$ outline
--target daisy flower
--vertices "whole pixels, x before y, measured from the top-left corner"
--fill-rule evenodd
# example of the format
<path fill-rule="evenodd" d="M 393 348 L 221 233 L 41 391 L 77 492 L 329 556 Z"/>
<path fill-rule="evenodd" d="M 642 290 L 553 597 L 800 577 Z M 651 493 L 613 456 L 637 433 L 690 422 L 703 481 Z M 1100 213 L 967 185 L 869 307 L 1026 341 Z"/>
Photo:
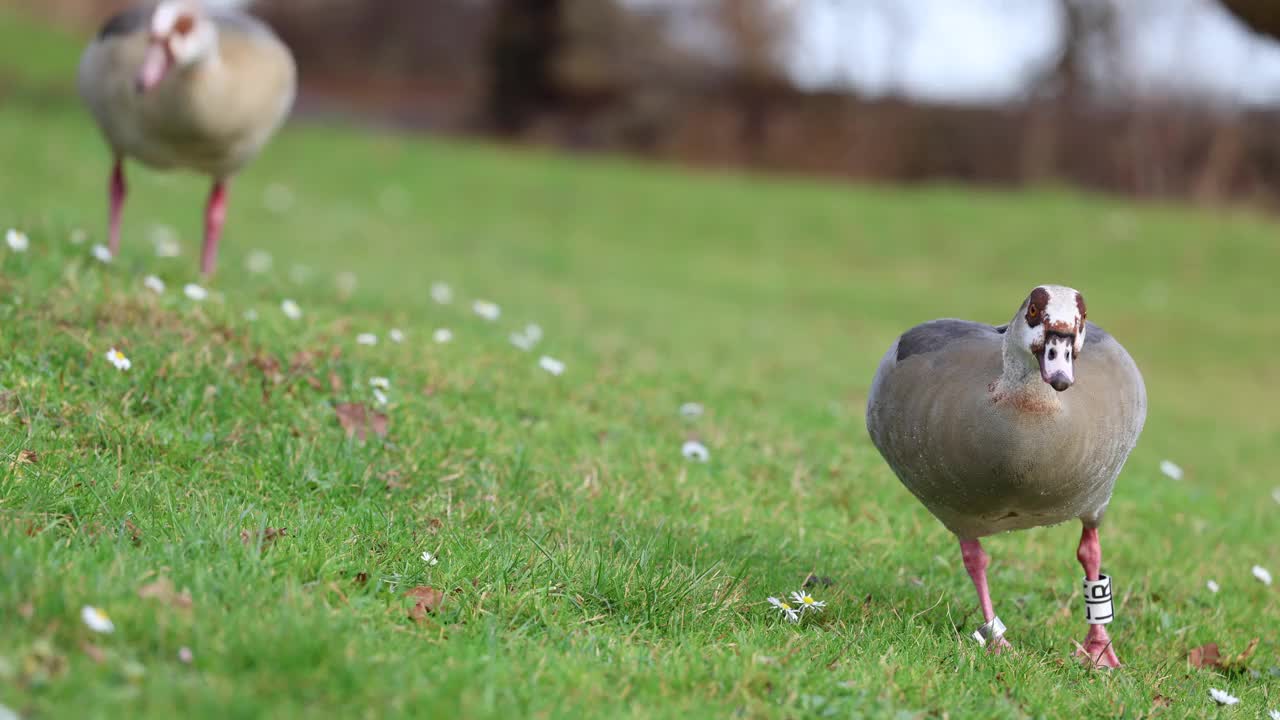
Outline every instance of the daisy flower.
<path fill-rule="evenodd" d="M 704 414 L 704 408 L 702 404 L 694 402 L 686 402 L 679 407 L 679 412 L 682 417 L 689 418 L 697 418 Z"/>
<path fill-rule="evenodd" d="M 171 227 L 163 225 L 157 225 L 152 227 L 150 234 L 155 253 L 159 257 L 163 258 L 178 257 L 181 252 L 177 234 Z"/>
<path fill-rule="evenodd" d="M 532 323 L 526 326 L 523 332 L 525 337 L 535 343 L 541 340 L 543 336 L 542 328 L 538 324 Z"/>
<path fill-rule="evenodd" d="M 300 319 L 303 313 L 297 302 L 291 299 L 284 299 L 281 304 L 281 310 L 289 319 L 296 320 Z"/>
<path fill-rule="evenodd" d="M 709 461 L 710 455 L 708 448 L 700 442 L 691 440 L 684 443 L 681 450 L 683 456 L 687 459 L 693 460 L 704 463 Z"/>
<path fill-rule="evenodd" d="M 27 235 L 15 229 L 9 229 L 6 233 L 6 242 L 11 250 L 19 253 L 26 252 L 29 248 L 29 239 Z"/>
<path fill-rule="evenodd" d="M 1271 720 L 1280 720 L 1280 710 L 1272 710 L 1268 712 Z"/>
<path fill-rule="evenodd" d="M 1276 503 L 1280 503 L 1280 487 L 1272 489 L 1271 496 Z"/>
<path fill-rule="evenodd" d="M 197 302 L 201 302 L 208 298 L 209 293 L 205 288 L 197 284 L 189 283 L 184 286 L 184 294 L 190 299 Z"/>
<path fill-rule="evenodd" d="M 1212 593 L 1218 593 L 1220 589 L 1219 584 L 1215 581 L 1211 579 L 1207 581 L 1206 586 L 1208 590 Z"/>
<path fill-rule="evenodd" d="M 256 274 L 262 274 L 267 272 L 271 269 L 273 262 L 272 256 L 268 253 L 262 250 L 252 250 L 246 258 L 246 269 L 250 272 Z"/>
<path fill-rule="evenodd" d="M 539 363 L 540 367 L 549 373 L 555 376 L 561 376 L 565 370 L 565 363 L 549 356 L 544 355 L 540 358 Z"/>
<path fill-rule="evenodd" d="M 522 332 L 511 333 L 509 337 L 510 343 L 519 349 L 527 352 L 533 348 L 537 341 Z"/>
<path fill-rule="evenodd" d="M 451 288 L 448 284 L 440 282 L 435 282 L 431 287 L 430 293 L 433 300 L 439 304 L 448 304 L 452 302 L 453 298 L 453 292 Z"/>
<path fill-rule="evenodd" d="M 433 339 L 436 343 L 441 344 L 450 343 L 453 339 L 453 335 L 452 331 L 446 328 L 441 328 L 434 331 L 433 335 Z"/>
<path fill-rule="evenodd" d="M 500 317 L 501 311 L 499 306 L 492 302 L 484 300 L 476 300 L 473 305 L 473 310 L 475 314 L 488 321 L 495 321 Z"/>
<path fill-rule="evenodd" d="M 791 600 L 804 612 L 821 612 L 825 607 L 825 601 L 818 601 L 806 592 L 801 591 L 791 593 Z"/>
<path fill-rule="evenodd" d="M 390 386 L 389 379 L 382 377 L 376 377 L 378 376 L 370 378 L 369 382 L 370 386 L 377 389 L 388 390 Z"/>
<path fill-rule="evenodd" d="M 113 623 L 105 612 L 95 607 L 86 605 L 81 609 L 81 617 L 83 622 L 94 632 L 105 634 L 109 634 L 113 632 L 115 628 Z"/>
<path fill-rule="evenodd" d="M 354 293 L 358 285 L 358 280 L 356 275 L 349 271 L 344 271 L 337 274 L 336 279 L 336 285 L 340 295 L 344 297 L 349 297 Z"/>
<path fill-rule="evenodd" d="M 424 551 L 421 556 L 421 559 L 429 566 L 436 566 L 438 563 L 438 558 L 428 551 Z"/>
<path fill-rule="evenodd" d="M 128 371 L 131 367 L 131 361 L 120 351 L 113 347 L 111 347 L 106 355 L 107 360 L 117 369 L 121 371 Z"/>
<path fill-rule="evenodd" d="M 94 258 L 100 262 L 105 263 L 110 263 L 113 258 L 111 252 L 106 246 L 99 244 L 94 244 L 91 249 L 91 253 Z"/>
<path fill-rule="evenodd" d="M 405 338 L 404 332 L 398 328 L 393 328 L 388 331 L 388 336 L 391 341 L 395 343 L 402 343 Z"/>
<path fill-rule="evenodd" d="M 148 275 L 143 279 L 143 284 L 145 288 L 159 294 L 163 294 L 166 288 L 165 283 L 158 277 L 154 275 Z"/>
<path fill-rule="evenodd" d="M 1163 460 L 1160 464 L 1160 468 L 1163 474 L 1174 480 L 1180 480 L 1183 478 L 1184 472 L 1180 466 L 1169 460 Z"/>
<path fill-rule="evenodd" d="M 372 333 L 362 333 L 357 336 L 356 340 L 357 344 L 367 346 L 373 346 L 377 344 L 377 336 Z"/>
<path fill-rule="evenodd" d="M 379 405 L 387 405 L 389 401 L 388 397 L 383 390 L 375 387 L 373 390 L 373 394 Z"/>
<path fill-rule="evenodd" d="M 1211 698 L 1220 705 L 1233 705 L 1240 702 L 1239 698 L 1233 696 L 1224 691 L 1212 687 L 1209 691 Z"/>
<path fill-rule="evenodd" d="M 1252 569 L 1252 573 L 1256 579 L 1268 586 L 1272 584 L 1272 576 L 1268 570 L 1256 564 Z"/>
<path fill-rule="evenodd" d="M 800 611 L 788 603 L 776 597 L 770 597 L 766 600 L 785 617 L 788 622 L 794 623 L 798 623 L 800 619 Z"/>

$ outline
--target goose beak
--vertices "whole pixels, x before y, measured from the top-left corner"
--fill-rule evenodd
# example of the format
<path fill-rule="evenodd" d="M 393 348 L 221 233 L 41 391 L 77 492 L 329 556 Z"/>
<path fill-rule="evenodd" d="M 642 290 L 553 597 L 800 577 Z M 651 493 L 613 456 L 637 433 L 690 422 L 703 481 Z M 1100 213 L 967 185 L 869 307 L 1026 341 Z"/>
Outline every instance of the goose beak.
<path fill-rule="evenodd" d="M 1048 334 L 1046 338 L 1044 348 L 1037 354 L 1042 380 L 1057 391 L 1062 393 L 1074 383 L 1073 364 L 1074 359 L 1072 350 L 1074 346 L 1074 337 L 1065 335 Z"/>
<path fill-rule="evenodd" d="M 153 40 L 148 47 L 136 80 L 136 88 L 139 93 L 145 93 L 151 90 L 161 82 L 167 74 L 172 64 L 171 56 L 163 40 Z"/>

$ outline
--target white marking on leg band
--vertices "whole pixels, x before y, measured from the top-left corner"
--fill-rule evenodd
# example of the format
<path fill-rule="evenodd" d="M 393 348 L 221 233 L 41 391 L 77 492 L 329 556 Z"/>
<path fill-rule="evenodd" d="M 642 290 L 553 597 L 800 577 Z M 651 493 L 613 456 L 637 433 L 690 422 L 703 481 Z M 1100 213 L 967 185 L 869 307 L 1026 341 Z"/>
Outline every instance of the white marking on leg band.
<path fill-rule="evenodd" d="M 985 646 L 990 642 L 1001 637 L 1005 634 L 1007 628 L 998 617 L 994 617 L 991 621 L 982 625 L 972 635 L 980 646 Z"/>
<path fill-rule="evenodd" d="M 1098 581 L 1091 581 L 1086 578 L 1083 583 L 1084 593 L 1085 615 L 1086 623 L 1094 625 L 1101 625 L 1110 623 L 1114 618 L 1114 614 L 1111 577 L 1100 574 Z"/>

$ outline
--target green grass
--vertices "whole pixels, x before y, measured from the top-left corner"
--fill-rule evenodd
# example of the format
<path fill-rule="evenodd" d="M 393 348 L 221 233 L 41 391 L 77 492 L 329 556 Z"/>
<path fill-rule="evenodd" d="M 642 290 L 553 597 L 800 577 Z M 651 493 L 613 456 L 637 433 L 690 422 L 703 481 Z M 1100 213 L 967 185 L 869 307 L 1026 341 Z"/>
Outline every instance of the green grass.
<path fill-rule="evenodd" d="M 235 186 L 215 300 L 194 304 L 179 289 L 194 278 L 204 180 L 133 170 L 123 257 L 104 267 L 67 239 L 76 227 L 101 240 L 108 156 L 86 117 L 49 68 L 73 68 L 78 43 L 0 14 L 0 89 L 0 226 L 27 229 L 33 249 L 18 256 L 0 244 L 0 666 L 0 704 L 28 717 L 1031 717 L 1256 717 L 1280 705 L 1280 602 L 1249 573 L 1256 562 L 1280 574 L 1280 507 L 1269 496 L 1280 461 L 1278 227 L 1257 216 L 1144 206 L 1056 191 L 1001 193 L 942 187 L 905 191 L 711 175 L 306 125 L 291 126 Z M 953 538 L 901 487 L 867 440 L 862 418 L 866 390 L 881 352 L 910 324 L 941 315 L 1004 321 L 1035 283 L 1080 287 L 1095 319 L 1127 345 L 1146 375 L 1151 407 L 1144 437 L 1121 477 L 1101 539 L 1120 602 L 1112 632 L 1125 669 L 1095 673 L 1070 660 L 1082 634 L 1075 524 L 991 538 L 993 594 L 1018 652 L 988 657 L 967 638 L 979 617 Z M 392 380 L 389 436 L 363 443 L 345 439 L 332 404 L 371 401 L 367 379 L 378 374 Z M 772 616 L 764 598 L 796 589 L 811 571 L 831 578 L 827 612 L 795 628 Z M 1185 651 L 1209 641 L 1237 653 L 1255 636 L 1263 640 L 1242 673 L 1189 668 Z M 155 258 L 147 229 L 160 222 L 179 229 L 184 256 Z M 446 592 L 444 606 L 417 622 L 404 592 L 422 584 Z M 160 576 L 190 591 L 191 609 L 137 594 Z M 540 322 L 547 336 L 532 356 L 509 346 L 507 335 L 527 322 Z M 86 603 L 109 611 L 117 632 L 94 636 L 78 618 Z M 298 199 L 284 215 L 263 207 L 269 184 L 285 183 Z M 242 270 L 251 249 L 269 249 L 277 263 L 267 276 Z M 682 460 L 680 443 L 696 436 L 712 450 L 707 465 Z M 487 324 L 469 311 L 475 297 L 499 302 L 503 317 Z M 44 61 L 23 69 L 11 55 L 37 37 Z M 437 306 L 428 295 L 431 281 L 450 281 L 459 301 Z M 111 345 L 126 351 L 134 368 L 121 374 L 102 357 Z M 360 278 L 355 295 L 340 299 L 333 278 L 343 270 Z M 542 351 L 567 362 L 561 378 L 536 367 Z M 1209 686 L 1243 698 L 1236 708 L 1215 708 Z M 707 414 L 690 422 L 676 412 L 684 401 L 704 402 Z M 302 304 L 303 320 L 288 321 L 278 309 L 286 296 Z M 1181 483 L 1159 473 L 1165 457 L 1187 468 Z M 148 272 L 170 284 L 162 297 L 141 287 Z M 435 327 L 453 328 L 453 344 L 431 343 Z M 354 343 L 365 330 L 383 336 L 375 348 Z M 288 278 L 295 263 L 313 270 L 301 284 Z M 403 345 L 385 341 L 389 327 L 407 332 Z M 284 538 L 262 540 L 266 528 L 288 528 Z"/>

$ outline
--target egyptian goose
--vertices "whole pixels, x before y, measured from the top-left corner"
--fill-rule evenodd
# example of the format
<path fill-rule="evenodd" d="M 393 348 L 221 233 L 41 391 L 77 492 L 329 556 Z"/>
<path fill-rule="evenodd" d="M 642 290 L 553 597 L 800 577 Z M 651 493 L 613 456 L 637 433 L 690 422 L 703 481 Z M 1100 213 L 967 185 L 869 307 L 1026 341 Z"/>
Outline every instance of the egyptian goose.
<path fill-rule="evenodd" d="M 977 592 L 984 623 L 974 637 L 994 651 L 1007 647 L 1003 626 L 994 613 L 985 573 L 989 560 L 978 539 L 992 534 L 1079 519 L 1084 527 L 1076 555 L 1085 572 L 1087 636 L 1078 653 L 1097 666 L 1116 667 L 1120 664 L 1104 626 L 1111 618 L 1110 579 L 1102 574 L 1098 529 L 1120 471 L 1138 439 L 1145 420 L 1146 396 L 1143 378 L 1131 357 L 1115 339 L 1087 320 L 1082 294 L 1069 287 L 1047 285 L 1034 288 L 1008 324 L 1000 327 L 956 319 L 935 320 L 914 327 L 898 338 L 880 362 L 868 399 L 866 422 L 872 441 L 901 481 L 959 540 L 963 561 Z"/>
<path fill-rule="evenodd" d="M 183 168 L 210 175 L 214 183 L 207 207 L 201 269 L 206 277 L 213 272 L 227 206 L 227 186 L 230 178 L 255 156 L 284 121 L 293 103 L 296 87 L 296 66 L 290 51 L 263 22 L 229 7 L 232 3 L 202 3 L 195 0 L 169 0 L 124 11 L 108 20 L 82 57 L 78 79 L 79 90 L 114 153 L 114 165 L 110 181 L 110 253 L 118 254 L 121 218 L 126 192 L 123 161 L 129 157 L 157 169 Z"/>

